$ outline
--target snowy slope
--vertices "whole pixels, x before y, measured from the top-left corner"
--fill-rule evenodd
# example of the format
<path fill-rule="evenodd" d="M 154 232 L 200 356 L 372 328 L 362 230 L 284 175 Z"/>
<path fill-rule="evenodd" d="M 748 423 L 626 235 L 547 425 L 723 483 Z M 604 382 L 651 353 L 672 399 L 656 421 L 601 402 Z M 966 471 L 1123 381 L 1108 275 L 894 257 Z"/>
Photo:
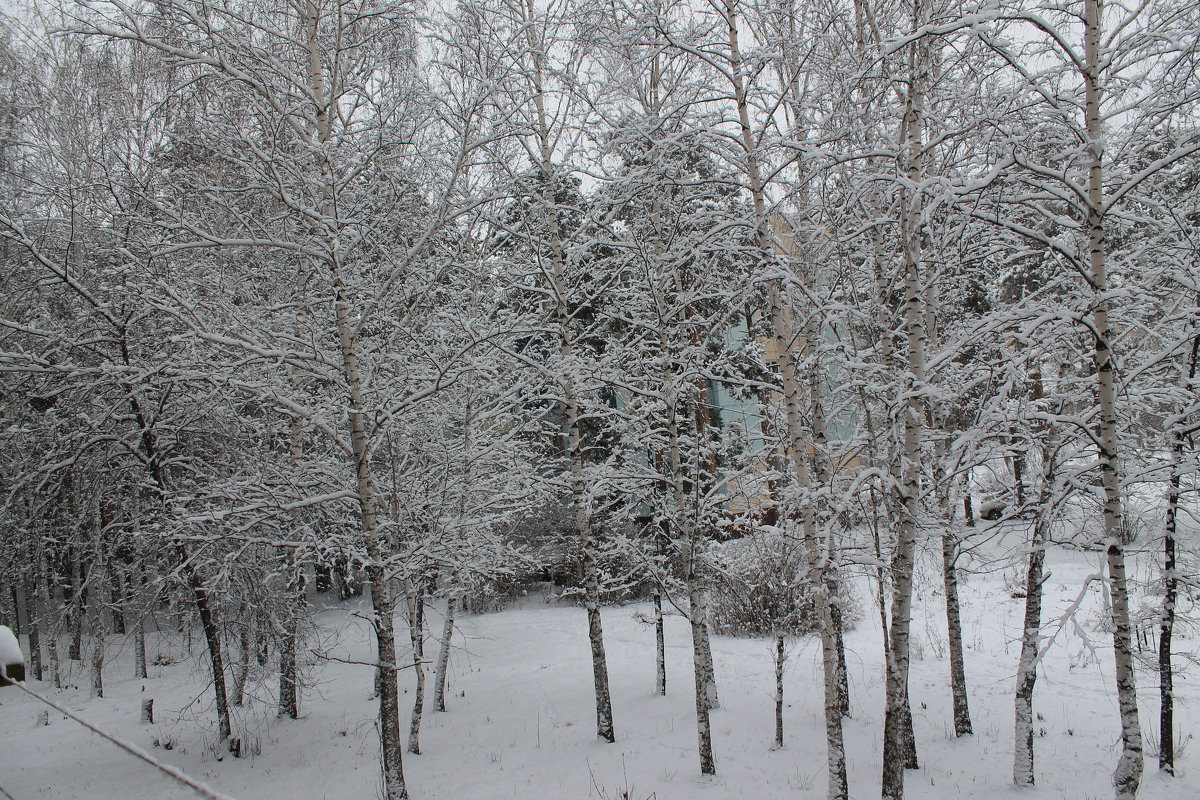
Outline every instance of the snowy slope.
<path fill-rule="evenodd" d="M 723 708 L 713 716 L 718 776 L 702 780 L 698 772 L 687 625 L 678 616 L 668 619 L 668 697 L 654 697 L 654 630 L 635 619 L 636 606 L 609 608 L 604 613 L 619 743 L 609 746 L 595 740 L 585 617 L 580 608 L 533 606 L 463 619 L 450 676 L 449 712 L 425 717 L 421 756 L 405 756 L 410 793 L 420 800 L 570 799 L 823 798 L 824 754 L 816 643 L 807 638 L 794 644 L 788 670 L 787 747 L 773 751 L 772 662 L 766 641 L 717 637 L 714 642 Z M 1021 603 L 1006 592 L 1003 574 L 972 577 L 963 588 L 965 645 L 976 736 L 955 741 L 951 721 L 941 603 L 934 580 L 927 580 L 914 619 L 914 661 L 911 688 L 922 767 L 908 776 L 910 798 L 1046 798 L 1082 800 L 1111 797 L 1109 782 L 1119 738 L 1108 635 L 1101 630 L 1100 590 L 1092 585 L 1073 624 L 1064 624 L 1037 685 L 1037 789 L 1019 793 L 1011 788 L 1012 691 Z M 132 680 L 132 654 L 114 652 L 104 700 L 89 699 L 82 670 L 76 665 L 71 689 L 54 696 L 74 710 L 239 799 L 377 797 L 377 744 L 369 668 L 327 660 L 317 663 L 299 721 L 276 721 L 265 704 L 241 713 L 239 728 L 261 753 L 239 760 L 214 754 L 209 692 L 202 690 L 203 667 L 197 658 L 153 669 L 150 681 Z M 57 714 L 41 728 L 37 701 L 0 690 L 0 717 L 18 734 L 0 752 L 0 786 L 16 799 L 81 797 L 156 800 L 192 796 Z M 845 726 L 852 797 L 878 797 L 883 690 L 879 627 L 865 580 L 859 592 L 864 618 L 847 639 L 854 716 Z M 1047 598 L 1047 634 L 1098 565 L 1092 556 L 1051 554 Z M 352 660 L 370 658 L 366 626 L 345 606 L 320 614 L 329 655 Z M 1200 797 L 1200 773 L 1193 748 L 1184 750 L 1175 780 L 1161 778 L 1149 756 L 1141 798 L 1167 800 Z M 1180 730 L 1193 731 L 1191 712 L 1200 696 L 1193 672 L 1178 680 Z M 1157 726 L 1156 685 L 1152 671 L 1139 674 L 1144 729 Z M 158 725 L 139 724 L 140 699 L 156 699 Z M 165 654 L 179 645 L 171 639 L 160 646 Z M 1183 640 L 1176 650 L 1195 650 L 1195 643 Z M 153 746 L 172 739 L 173 750 Z M 429 628 L 441 630 L 435 613 Z"/>

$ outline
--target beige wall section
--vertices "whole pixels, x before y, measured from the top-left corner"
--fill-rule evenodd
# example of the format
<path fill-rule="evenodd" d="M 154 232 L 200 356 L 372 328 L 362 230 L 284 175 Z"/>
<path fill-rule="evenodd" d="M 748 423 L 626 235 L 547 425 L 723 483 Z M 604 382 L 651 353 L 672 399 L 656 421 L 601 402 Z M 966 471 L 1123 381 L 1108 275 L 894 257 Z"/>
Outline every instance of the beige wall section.
<path fill-rule="evenodd" d="M 727 509 L 731 515 L 762 515 L 772 504 L 765 477 L 770 470 L 770 460 L 773 455 L 780 455 L 787 461 L 793 457 L 790 448 L 784 447 L 773 450 L 764 447 L 756 453 L 755 461 L 748 473 L 739 478 L 733 478 L 728 483 Z M 796 235 L 791 223 L 781 213 L 773 213 L 769 220 L 772 237 L 783 256 L 797 256 Z M 778 372 L 781 355 L 780 347 L 773 337 L 759 337 L 755 340 L 761 349 L 764 365 L 774 373 Z M 836 476 L 851 477 L 858 471 L 861 463 L 858 457 L 844 453 L 840 459 L 832 452 L 828 463 Z M 794 329 L 791 305 L 783 309 L 789 330 Z M 780 392 L 772 391 L 769 402 L 773 407 L 783 399 Z M 766 418 L 767 410 L 760 407 L 757 418 L 760 425 Z"/>

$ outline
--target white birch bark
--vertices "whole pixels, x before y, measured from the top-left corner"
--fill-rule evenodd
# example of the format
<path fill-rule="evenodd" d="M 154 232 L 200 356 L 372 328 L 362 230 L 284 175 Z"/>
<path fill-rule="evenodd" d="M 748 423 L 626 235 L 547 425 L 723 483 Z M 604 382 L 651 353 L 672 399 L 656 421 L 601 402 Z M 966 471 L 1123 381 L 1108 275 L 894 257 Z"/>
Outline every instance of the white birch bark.
<path fill-rule="evenodd" d="M 1108 319 L 1110 302 L 1107 269 L 1107 244 L 1103 218 L 1104 208 L 1103 165 L 1104 147 L 1101 112 L 1102 95 L 1100 46 L 1102 6 L 1100 0 L 1085 0 L 1083 69 L 1085 86 L 1085 123 L 1090 159 L 1087 184 L 1087 216 L 1085 221 L 1091 286 L 1094 296 L 1092 323 L 1095 345 L 1094 358 L 1098 400 L 1098 415 L 1095 432 L 1103 495 L 1103 531 L 1106 544 L 1115 660 L 1115 678 L 1120 715 L 1122 750 L 1112 777 L 1117 800 L 1133 800 L 1139 788 L 1143 769 L 1143 744 L 1138 714 L 1124 549 L 1129 535 L 1123 519 L 1114 362 L 1111 346 L 1112 334 Z"/>
<path fill-rule="evenodd" d="M 433 702 L 434 712 L 447 712 L 445 700 L 447 677 L 457 606 L 457 597 L 452 593 L 447 597 L 446 608 L 436 669 Z"/>
<path fill-rule="evenodd" d="M 1057 470 L 1057 432 L 1054 425 L 1049 425 L 1043 435 L 1043 470 L 1038 509 L 1030 540 L 1025 583 L 1025 599 L 1020 652 L 1014 696 L 1014 750 L 1013 781 L 1017 786 L 1032 787 L 1035 783 L 1033 698 L 1040 652 L 1045 553 L 1049 539 L 1055 478 Z"/>
<path fill-rule="evenodd" d="M 404 582 L 408 611 L 408 618 L 412 651 L 412 664 L 415 675 L 415 684 L 413 708 L 411 716 L 408 746 L 408 752 L 420 756 L 420 729 L 424 706 L 426 677 L 424 664 L 425 614 L 425 597 L 422 583 L 419 579 L 416 586 L 408 579 Z"/>
<path fill-rule="evenodd" d="M 900 159 L 907 185 L 900 193 L 900 238 L 903 251 L 903 324 L 906 341 L 906 369 L 901 418 L 903 429 L 896 505 L 898 516 L 894 524 L 896 542 L 892 562 L 892 595 L 887 668 L 883 756 L 882 797 L 886 800 L 902 800 L 904 793 L 904 770 L 911 763 L 911 713 L 908 700 L 909 647 L 915 550 L 919 509 L 922 441 L 925 415 L 926 352 L 928 337 L 923 299 L 920 219 L 922 200 L 920 190 L 906 187 L 920 187 L 925 74 L 928 60 L 923 43 L 915 43 L 909 47 L 908 83 L 900 135 Z"/>
<path fill-rule="evenodd" d="M 1182 493 L 1182 462 L 1186 437 L 1183 418 L 1179 418 L 1173 429 L 1164 535 L 1163 582 L 1164 586 L 1163 607 L 1160 624 L 1158 669 L 1160 678 L 1159 765 L 1161 770 L 1170 775 L 1175 775 L 1174 688 L 1174 671 L 1172 663 L 1173 636 L 1179 590 L 1179 575 L 1177 565 L 1176 540 Z M 1195 391 L 1198 365 L 1200 365 L 1200 334 L 1193 336 L 1190 355 L 1181 377 L 1182 388 L 1190 397 Z M 1200 295 L 1196 299 L 1200 306 Z"/>

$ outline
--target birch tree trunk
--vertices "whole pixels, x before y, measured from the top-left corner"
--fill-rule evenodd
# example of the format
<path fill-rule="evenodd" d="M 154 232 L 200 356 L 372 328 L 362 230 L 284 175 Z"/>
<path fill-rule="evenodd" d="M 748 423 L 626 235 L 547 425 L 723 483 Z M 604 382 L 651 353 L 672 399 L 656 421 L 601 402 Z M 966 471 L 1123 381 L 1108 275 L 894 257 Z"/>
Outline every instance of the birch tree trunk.
<path fill-rule="evenodd" d="M 239 707 L 243 706 L 245 689 L 249 676 L 253 647 L 250 636 L 251 626 L 245 622 L 245 616 L 243 616 L 243 624 L 239 625 L 238 636 L 239 647 L 238 652 L 238 660 L 234 667 L 234 677 L 232 697 L 232 706 Z"/>
<path fill-rule="evenodd" d="M 294 552 L 288 556 L 288 577 L 284 592 L 285 615 L 283 637 L 280 646 L 279 691 L 279 715 L 299 719 L 300 697 L 298 646 L 300 624 L 306 604 L 305 589 L 306 581 L 298 554 Z"/>
<path fill-rule="evenodd" d="M 948 652 L 950 663 L 954 729 L 957 737 L 971 735 L 973 731 L 969 708 L 962 638 L 961 616 L 959 599 L 957 566 L 959 539 L 952 531 L 947 530 L 942 537 L 942 560 L 948 639 Z"/>
<path fill-rule="evenodd" d="M 827 461 L 828 445 L 821 380 L 822 367 L 819 358 L 820 321 L 817 308 L 812 308 L 805 326 L 802 353 L 808 366 L 809 424 L 812 436 L 806 468 L 798 471 L 797 478 L 809 493 L 804 518 L 804 535 L 809 565 L 809 582 L 814 592 L 814 601 L 819 617 L 824 689 L 828 779 L 827 800 L 845 800 L 849 795 L 842 718 L 848 715 L 849 700 L 848 683 L 845 673 L 844 653 L 840 645 L 840 626 L 836 607 L 838 594 L 835 575 L 832 569 L 833 534 L 817 494 L 831 484 Z M 793 449 L 801 444 L 797 431 L 792 436 Z"/>
<path fill-rule="evenodd" d="M 190 563 L 189 556 L 183 552 L 184 575 L 192 591 L 207 646 L 212 671 L 215 702 L 218 724 L 219 743 L 223 745 L 232 738 L 232 729 L 227 690 L 225 668 L 216 611 L 211 604 L 210 590 L 204 583 Z"/>
<path fill-rule="evenodd" d="M 1101 0 L 1084 0 L 1084 39 L 1085 125 L 1090 153 L 1087 187 L 1087 214 L 1085 225 L 1087 236 L 1091 287 L 1094 293 L 1092 328 L 1095 339 L 1094 361 L 1099 409 L 1095 432 L 1103 495 L 1103 530 L 1107 548 L 1106 558 L 1109 577 L 1117 696 L 1120 713 L 1122 750 L 1112 777 L 1117 800 L 1133 800 L 1138 791 L 1143 769 L 1143 745 L 1138 713 L 1124 548 L 1129 534 L 1123 518 L 1114 366 L 1111 348 L 1112 336 L 1108 318 L 1110 304 L 1107 271 L 1107 245 L 1104 223 L 1102 96 L 1100 47 L 1101 29 Z"/>
<path fill-rule="evenodd" d="M 600 607 L 600 580 L 597 543 L 590 520 L 590 501 L 585 475 L 586 462 L 583 419 L 574 375 L 567 373 L 560 380 L 567 433 L 567 455 L 576 533 L 581 547 L 585 605 L 591 654 L 596 713 L 597 735 L 609 743 L 616 741 Z M 575 339 L 566 278 L 566 257 L 555 192 L 555 179 L 558 174 L 553 162 L 550 126 L 544 84 L 544 43 L 539 40 L 535 18 L 537 14 L 533 0 L 526 0 L 524 9 L 532 66 L 530 71 L 537 159 L 551 268 L 549 277 L 552 290 L 560 357 L 569 370 L 574 370 Z"/>
<path fill-rule="evenodd" d="M 1178 576 L 1176 562 L 1176 543 L 1177 519 L 1180 497 L 1180 484 L 1179 465 L 1183 447 L 1182 437 L 1178 436 L 1173 446 L 1171 464 L 1172 473 L 1170 479 L 1164 536 L 1164 551 L 1163 574 L 1164 594 L 1159 635 L 1158 669 L 1160 681 L 1159 749 L 1159 769 L 1170 775 L 1175 775 L 1174 718 L 1174 689 L 1172 657 L 1173 635 L 1178 594 Z"/>
<path fill-rule="evenodd" d="M 84 577 L 85 584 L 92 584 L 88 613 L 90 614 L 93 639 L 91 666 L 92 696 L 99 698 L 104 697 L 103 670 L 105 658 L 106 636 L 108 632 L 108 619 L 110 612 L 105 590 L 109 583 L 109 566 L 104 537 L 110 522 L 101 499 L 97 496 L 94 500 L 92 552 L 91 565 Z"/>
<path fill-rule="evenodd" d="M 112 631 L 118 635 L 126 635 L 127 629 L 125 611 L 127 589 L 125 577 L 124 565 L 120 559 L 113 558 L 108 561 L 110 582 L 110 594 L 112 610 Z"/>
<path fill-rule="evenodd" d="M 100 597 L 96 597 L 92 605 L 93 645 L 91 664 L 91 674 L 92 696 L 99 698 L 104 698 L 103 670 L 105 659 L 105 654 L 107 626 L 105 618 L 106 610 Z M 96 589 L 97 596 L 102 592 L 98 585 Z"/>
<path fill-rule="evenodd" d="M 69 576 L 71 591 L 68 614 L 69 624 L 69 635 L 68 658 L 75 661 L 82 661 L 82 624 L 87 599 L 83 576 L 79 547 L 75 545 L 68 545 L 69 555 Z"/>
<path fill-rule="evenodd" d="M 801 410 L 801 381 L 795 366 L 793 347 L 795 337 L 790 316 L 785 309 L 779 279 L 772 278 L 768 284 L 768 310 L 778 358 L 785 411 L 787 446 L 792 455 L 792 467 L 797 485 L 807 493 L 808 504 L 804 517 L 804 535 L 809 566 L 809 581 L 818 613 L 821 633 L 827 744 L 828 800 L 841 800 L 849 795 L 841 722 L 846 694 L 838 677 L 838 664 L 825 554 L 820 554 L 815 527 L 814 483 L 808 453 L 819 460 L 824 451 L 823 413 L 815 371 L 809 382 L 811 423 L 815 423 L 812 444 L 805 442 Z M 732 93 L 738 115 L 739 137 L 755 216 L 757 244 L 764 264 L 774 261 L 779 254 L 770 234 L 765 188 L 749 113 L 750 105 L 745 79 L 746 72 L 739 41 L 737 0 L 725 0 L 724 7 Z M 819 329 L 815 322 L 806 331 L 805 342 L 812 368 L 816 371 L 815 342 Z"/>
<path fill-rule="evenodd" d="M 408 752 L 418 756 L 421 752 L 419 738 L 424 706 L 426 680 L 424 662 L 425 616 L 424 610 L 425 602 L 423 581 L 418 580 L 415 589 L 411 581 L 405 580 L 405 586 L 408 609 L 408 616 L 412 654 L 412 662 L 416 682 L 413 708 L 411 716 L 408 746 Z"/>
<path fill-rule="evenodd" d="M 457 606 L 457 597 L 451 593 L 447 598 L 446 610 L 436 670 L 433 703 L 434 712 L 446 712 L 445 696 L 448 666 L 454 631 Z"/>
<path fill-rule="evenodd" d="M 1179 418 L 1173 431 L 1166 516 L 1164 534 L 1164 551 L 1163 574 L 1164 593 L 1159 636 L 1158 668 L 1160 680 L 1159 759 L 1160 770 L 1175 775 L 1174 694 L 1172 651 L 1179 577 L 1176 560 L 1176 537 L 1181 495 L 1181 473 L 1186 436 L 1183 418 Z M 1200 333 L 1193 337 L 1191 350 L 1181 387 L 1189 394 L 1195 391 L 1198 363 L 1200 359 Z"/>
<path fill-rule="evenodd" d="M 665 628 L 661 592 L 656 589 L 653 593 L 655 636 L 656 640 L 656 671 L 655 694 L 659 696 L 666 696 L 665 637 Z"/>
<path fill-rule="evenodd" d="M 956 737 L 972 734 L 962 638 L 958 575 L 957 566 L 960 538 L 954 527 L 955 518 L 953 496 L 946 475 L 946 464 L 948 456 L 947 429 L 947 414 L 938 402 L 929 402 L 927 417 L 930 429 L 936 434 L 932 481 L 937 509 L 943 529 L 941 540 L 942 565 L 954 728 Z M 940 333 L 937 322 L 938 294 L 934 281 L 927 281 L 925 291 L 926 334 L 932 349 L 940 345 Z"/>
<path fill-rule="evenodd" d="M 375 671 L 379 702 L 379 722 L 384 794 L 385 800 L 407 800 L 408 795 L 403 773 L 396 649 L 393 613 L 395 608 L 390 579 L 385 568 L 386 556 L 377 517 L 378 492 L 370 472 L 371 451 L 366 430 L 366 406 L 359 366 L 358 344 L 353 332 L 346 289 L 341 281 L 336 250 L 330 253 L 330 264 L 334 281 L 334 308 L 336 331 L 342 359 L 342 371 L 348 392 L 351 442 L 359 504 L 360 527 L 368 557 L 367 573 L 371 583 L 372 617 L 379 662 Z"/>
<path fill-rule="evenodd" d="M 351 312 L 351 298 L 343 274 L 335 222 L 325 229 L 324 265 L 331 279 L 333 294 L 334 331 L 341 360 L 340 370 L 347 395 L 351 453 L 355 474 L 361 535 L 368 559 L 366 569 L 371 586 L 372 618 L 378 657 L 375 680 L 379 702 L 379 727 L 381 746 L 381 765 L 384 800 L 407 800 L 408 795 L 403 771 L 394 615 L 395 605 L 391 578 L 386 568 L 388 554 L 378 518 L 379 492 L 371 473 L 372 446 L 368 433 L 366 390 L 360 367 L 360 344 Z M 314 166 L 322 188 L 321 216 L 330 220 L 336 220 L 333 204 L 336 194 L 336 183 L 324 148 L 332 139 L 326 66 L 323 62 L 319 33 L 320 13 L 315 0 L 304 0 L 301 22 L 306 35 L 308 92 L 315 111 L 310 134 L 317 148 Z"/>
<path fill-rule="evenodd" d="M 928 335 L 923 304 L 920 233 L 921 191 L 901 190 L 900 233 L 903 256 L 904 322 L 907 368 L 904 406 L 902 410 L 903 440 L 900 456 L 900 482 L 897 488 L 896 542 L 892 562 L 892 594 L 883 743 L 882 797 L 886 800 L 902 800 L 904 793 L 904 771 L 911 763 L 915 743 L 912 739 L 911 712 L 908 699 L 909 649 L 915 549 L 920 495 L 920 464 L 925 410 L 922 395 L 926 383 L 925 364 Z M 908 186 L 919 186 L 925 73 L 927 60 L 923 44 L 917 42 L 909 47 L 909 74 L 901 136 L 901 158 Z"/>
<path fill-rule="evenodd" d="M 146 596 L 146 578 L 143 565 L 139 561 L 133 565 L 133 587 L 130 592 L 130 601 L 133 605 L 129 612 L 134 625 L 135 678 L 148 679 L 145 625 L 145 617 L 148 611 Z"/>
<path fill-rule="evenodd" d="M 38 607 L 38 596 L 35 580 L 27 578 L 23 583 L 24 594 L 28 620 L 28 635 L 30 655 L 30 667 L 33 678 L 39 681 L 43 680 L 43 666 L 41 648 L 41 618 Z"/>
<path fill-rule="evenodd" d="M 702 585 L 698 590 L 700 601 L 699 609 L 700 619 L 700 626 L 693 631 L 698 637 L 696 644 L 700 661 L 703 666 L 704 676 L 703 680 L 704 690 L 704 699 L 709 710 L 720 709 L 719 691 L 715 673 L 715 660 L 712 652 L 711 641 L 711 632 L 709 622 L 709 608 L 707 594 Z M 701 579 L 697 576 L 698 584 Z"/>
<path fill-rule="evenodd" d="M 831 612 L 834 628 L 836 647 L 836 660 L 838 692 L 838 704 L 841 716 L 845 718 L 851 717 L 849 685 L 844 636 L 845 627 L 840 598 L 830 604 Z"/>
<path fill-rule="evenodd" d="M 51 600 L 51 578 L 47 563 L 44 537 L 39 535 L 35 540 L 37 564 L 37 587 L 42 607 L 47 615 L 47 651 L 49 659 L 49 666 L 54 688 L 62 689 L 61 667 L 58 649 L 58 625 L 49 620 L 49 614 L 52 607 Z"/>
<path fill-rule="evenodd" d="M 783 634 L 776 633 L 774 637 L 775 702 L 775 748 L 784 748 L 784 719 L 783 715 L 784 701 L 784 670 L 786 658 L 785 642 Z"/>
<path fill-rule="evenodd" d="M 702 775 L 716 775 L 712 741 L 709 689 L 713 685 L 709 678 L 711 665 L 705 661 L 700 642 L 707 638 L 703 600 L 694 571 L 689 567 L 688 584 L 689 616 L 693 642 L 693 658 L 699 757 Z"/>
<path fill-rule="evenodd" d="M 969 468 L 961 480 L 962 501 L 964 517 L 965 527 L 975 527 L 975 520 L 971 489 L 971 471 Z"/>
<path fill-rule="evenodd" d="M 1036 779 L 1034 768 L 1034 723 L 1033 700 L 1041 635 L 1041 618 L 1043 595 L 1045 553 L 1050 531 L 1050 506 L 1054 489 L 1056 470 L 1056 432 L 1052 424 L 1045 433 L 1043 474 L 1038 512 L 1030 541 L 1025 584 L 1025 601 L 1020 652 L 1014 696 L 1015 714 L 1013 781 L 1017 786 L 1032 787 Z"/>

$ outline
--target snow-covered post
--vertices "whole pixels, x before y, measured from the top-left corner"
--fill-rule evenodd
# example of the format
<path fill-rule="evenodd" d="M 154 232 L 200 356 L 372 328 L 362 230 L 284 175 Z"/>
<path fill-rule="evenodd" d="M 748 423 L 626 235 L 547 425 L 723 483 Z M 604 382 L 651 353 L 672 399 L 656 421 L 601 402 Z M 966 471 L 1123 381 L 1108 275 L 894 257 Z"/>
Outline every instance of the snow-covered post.
<path fill-rule="evenodd" d="M 18 640 L 11 628 L 6 625 L 0 625 L 0 687 L 8 685 L 10 681 L 21 682 L 25 681 L 25 660 Z"/>

